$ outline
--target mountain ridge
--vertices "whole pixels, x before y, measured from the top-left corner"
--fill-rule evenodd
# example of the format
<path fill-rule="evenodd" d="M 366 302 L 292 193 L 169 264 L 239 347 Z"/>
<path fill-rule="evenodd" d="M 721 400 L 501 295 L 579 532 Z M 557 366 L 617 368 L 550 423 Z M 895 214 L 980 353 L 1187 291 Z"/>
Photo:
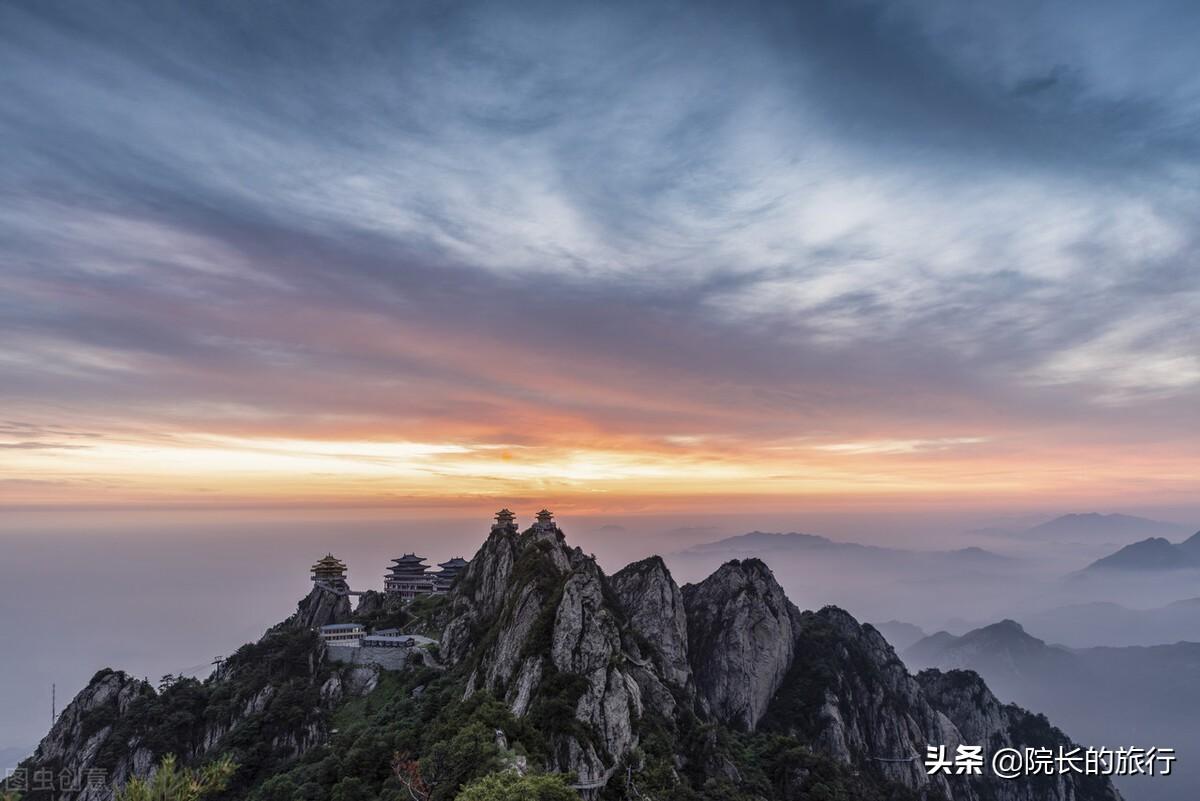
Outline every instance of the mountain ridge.
<path fill-rule="evenodd" d="M 1112 570 L 1129 571 L 1155 571 L 1200 568 L 1200 532 L 1178 543 L 1174 543 L 1162 537 L 1153 537 L 1129 544 L 1112 553 L 1093 562 L 1083 569 L 1083 573 Z"/>
<path fill-rule="evenodd" d="M 1032 713 L 999 703 L 977 676 L 910 675 L 881 634 L 834 606 L 803 613 L 790 602 L 761 559 L 730 560 L 701 582 L 680 587 L 657 556 L 628 566 L 610 578 L 553 524 L 537 524 L 524 532 L 498 524 L 447 594 L 390 613 L 374 598 L 348 614 L 399 614 L 410 631 L 437 636 L 438 647 L 398 672 L 333 662 L 311 626 L 346 617 L 346 606 L 308 594 L 293 617 L 234 654 L 207 680 L 183 679 L 158 689 L 114 671 L 102 671 L 68 707 L 26 767 L 79 769 L 102 764 L 117 781 L 148 773 L 165 752 L 197 764 L 227 753 L 241 764 L 228 800 L 406 798 L 392 763 L 412 764 L 428 785 L 430 801 L 449 801 L 469 777 L 526 764 L 569 775 L 584 792 L 612 799 L 651 794 L 684 799 L 807 798 L 821 786 L 864 801 L 942 797 L 955 801 L 1112 801 L 1120 796 L 1107 784 L 1065 779 L 1048 795 L 1026 783 L 927 775 L 918 760 L 926 745 L 965 743 L 964 725 L 983 743 L 1019 743 L 1034 728 L 1044 742 L 1071 742 Z M 101 801 L 84 789 L 66 801 Z"/>

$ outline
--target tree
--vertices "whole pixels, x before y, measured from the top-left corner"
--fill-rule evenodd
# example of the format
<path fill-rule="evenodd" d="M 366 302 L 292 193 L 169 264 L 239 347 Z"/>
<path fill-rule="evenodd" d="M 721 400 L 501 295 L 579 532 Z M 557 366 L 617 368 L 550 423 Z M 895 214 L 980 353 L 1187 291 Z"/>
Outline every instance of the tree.
<path fill-rule="evenodd" d="M 393 759 L 392 766 L 393 774 L 405 789 L 413 801 L 427 801 L 430 797 L 430 788 L 421 775 L 419 762 L 411 757 L 408 753 L 397 753 Z"/>
<path fill-rule="evenodd" d="M 419 761 L 420 775 L 428 787 L 430 801 L 450 801 L 458 798 L 459 788 L 469 781 L 498 769 L 500 765 L 493 730 L 476 721 L 465 726 L 449 740 L 435 743 Z"/>
<path fill-rule="evenodd" d="M 134 778 L 116 794 L 116 801 L 196 801 L 208 795 L 225 789 L 236 767 L 227 756 L 197 772 L 178 767 L 174 754 L 164 757 L 158 770 L 151 779 Z"/>
<path fill-rule="evenodd" d="M 522 776 L 512 772 L 490 774 L 470 782 L 457 797 L 456 801 L 578 801 L 578 793 L 572 789 L 561 774 L 531 774 Z"/>

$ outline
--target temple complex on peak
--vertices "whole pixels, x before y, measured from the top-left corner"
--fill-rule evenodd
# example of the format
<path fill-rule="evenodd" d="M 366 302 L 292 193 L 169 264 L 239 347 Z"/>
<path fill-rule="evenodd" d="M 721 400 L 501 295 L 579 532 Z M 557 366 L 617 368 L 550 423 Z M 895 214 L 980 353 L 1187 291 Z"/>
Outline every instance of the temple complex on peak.
<path fill-rule="evenodd" d="M 411 553 L 406 553 L 400 557 L 395 558 L 384 577 L 384 593 L 407 603 L 420 597 L 446 594 L 460 574 L 468 568 L 470 561 L 458 556 L 436 565 L 440 570 L 431 570 L 424 557 Z M 338 595 L 363 595 L 362 591 L 351 591 L 346 580 L 347 565 L 329 553 L 311 566 L 312 581 L 319 586 Z M 516 514 L 506 507 L 495 513 L 492 531 L 518 532 Z M 557 531 L 552 512 L 543 508 L 536 514 L 533 529 L 543 531 Z"/>
<path fill-rule="evenodd" d="M 495 517 L 495 521 L 492 526 L 493 530 L 510 529 L 516 531 L 517 525 L 515 515 L 511 510 L 504 508 L 496 513 Z"/>

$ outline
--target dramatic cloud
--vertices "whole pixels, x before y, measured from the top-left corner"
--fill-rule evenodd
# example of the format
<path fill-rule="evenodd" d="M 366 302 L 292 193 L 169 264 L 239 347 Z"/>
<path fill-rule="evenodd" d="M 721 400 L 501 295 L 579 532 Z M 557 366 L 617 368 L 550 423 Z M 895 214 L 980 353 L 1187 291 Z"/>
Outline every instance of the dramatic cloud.
<path fill-rule="evenodd" d="M 453 497 L 534 491 L 640 494 L 1084 491 L 1104 498 L 1134 470 L 1142 494 L 1192 492 L 1200 435 L 1200 276 L 1194 220 L 1200 209 L 1200 71 L 1193 37 L 1200 11 L 1189 4 L 951 3 L 575 4 L 397 3 L 313 4 L 213 2 L 187 9 L 153 4 L 13 3 L 0 11 L 0 404 L 14 424 L 0 427 L 0 494 L 29 503 L 210 497 Z"/>

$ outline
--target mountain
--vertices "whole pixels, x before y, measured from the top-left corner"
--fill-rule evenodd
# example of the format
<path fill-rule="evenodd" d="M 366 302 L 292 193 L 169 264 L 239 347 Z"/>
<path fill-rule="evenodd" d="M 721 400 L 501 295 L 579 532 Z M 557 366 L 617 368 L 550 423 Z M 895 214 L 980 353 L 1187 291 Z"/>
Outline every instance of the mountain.
<path fill-rule="evenodd" d="M 1132 798 L 1160 801 L 1200 797 L 1200 730 L 1195 725 L 1194 710 L 1200 707 L 1200 642 L 1142 647 L 1068 649 L 1033 637 L 1014 621 L 1003 621 L 957 637 L 941 631 L 909 647 L 902 656 L 909 668 L 966 669 L 978 672 L 999 697 L 1041 710 L 1067 725 L 1074 735 L 1090 745 L 1114 747 L 1146 744 L 1176 748 L 1179 765 L 1168 781 L 1148 778 L 1118 780 L 1118 786 Z"/>
<path fill-rule="evenodd" d="M 958 637 L 941 632 L 917 642 L 904 651 L 904 661 L 915 667 L 939 667 L 951 669 L 972 669 L 986 677 L 1002 693 L 1031 672 L 1068 680 L 1079 671 L 1078 657 L 1067 649 L 1050 645 L 1026 633 L 1020 624 L 1010 619 L 968 632 Z"/>
<path fill-rule="evenodd" d="M 104 771 L 116 784 L 150 771 L 166 753 L 194 766 L 227 755 L 240 766 L 222 799 L 340 801 L 452 800 L 466 781 L 488 773 L 532 768 L 567 774 L 585 796 L 612 799 L 853 799 L 864 801 L 1116 801 L 1120 797 L 1105 779 L 1063 776 L 1050 783 L 925 773 L 922 759 L 927 745 L 981 744 L 988 748 L 1071 745 L 1045 718 L 1000 702 L 975 673 L 928 671 L 912 677 L 879 632 L 836 607 L 801 612 L 787 597 L 770 569 L 759 559 L 729 560 L 701 581 L 680 587 L 663 561 L 653 556 L 607 577 L 591 557 L 568 545 L 559 527 L 544 521 L 523 532 L 498 523 L 446 596 L 419 599 L 400 609 L 375 593 L 349 613 L 357 622 L 380 621 L 437 639 L 386 669 L 352 655 L 352 665 L 337 661 L 310 624 L 345 618 L 344 595 L 316 587 L 291 618 L 232 655 L 208 679 L 171 678 L 157 688 L 119 672 L 103 669 L 68 706 L 24 767 L 31 771 Z M 22 801 L 101 801 L 107 789 L 56 793 L 34 790 Z"/>
<path fill-rule="evenodd" d="M 1095 561 L 1087 567 L 1084 571 L 1133 570 L 1153 571 L 1200 568 L 1200 533 L 1179 544 L 1174 544 L 1164 538 L 1159 537 L 1146 539 L 1126 546 L 1112 554 Z"/>
<path fill-rule="evenodd" d="M 832 604 L 848 610 L 863 619 L 944 620 L 948 607 L 963 606 L 989 616 L 1010 608 L 1015 582 L 1029 584 L 1033 564 L 978 548 L 947 550 L 917 550 L 836 541 L 817 534 L 755 532 L 697 545 L 670 556 L 671 568 L 684 580 L 694 582 L 713 572 L 730 559 L 760 558 L 769 564 L 794 602 L 802 607 L 813 608 Z"/>
<path fill-rule="evenodd" d="M 1103 645 L 1122 646 L 1170 644 L 1181 641 L 1200 641 L 1200 598 L 1193 598 L 1150 609 L 1132 609 L 1112 602 L 1095 602 L 1058 607 L 1022 617 L 1021 622 L 1030 633 L 1047 640 L 1078 648 Z"/>
<path fill-rule="evenodd" d="M 682 556 L 729 555 L 756 554 L 761 556 L 780 553 L 829 552 L 845 554 L 857 554 L 868 558 L 894 560 L 918 560 L 960 567 L 981 566 L 1008 566 L 1017 564 L 1019 560 L 976 547 L 938 551 L 918 551 L 836 541 L 823 536 L 803 533 L 776 533 L 756 531 L 694 546 L 682 552 Z"/>
<path fill-rule="evenodd" d="M 1156 537 L 1176 537 L 1188 532 L 1187 528 L 1177 524 L 1121 514 L 1084 513 L 1080 514 L 1066 514 L 1028 529 L 1016 536 L 1022 539 L 1046 542 L 1071 543 L 1128 543 L 1140 539 Z"/>
<path fill-rule="evenodd" d="M 913 644 L 929 636 L 925 631 L 916 625 L 896 620 L 891 620 L 886 622 L 872 624 L 881 633 L 892 647 L 898 652 L 902 652 Z"/>

